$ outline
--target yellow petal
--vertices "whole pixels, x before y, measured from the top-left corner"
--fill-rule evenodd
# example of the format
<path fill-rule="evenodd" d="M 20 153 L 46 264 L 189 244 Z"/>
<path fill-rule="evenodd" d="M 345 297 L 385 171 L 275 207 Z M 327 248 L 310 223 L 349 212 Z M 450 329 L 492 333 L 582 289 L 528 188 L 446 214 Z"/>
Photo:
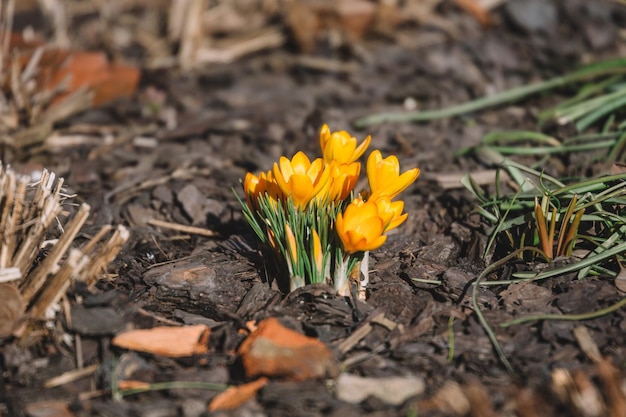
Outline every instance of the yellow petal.
<path fill-rule="evenodd" d="M 404 206 L 404 201 L 396 201 L 392 202 L 389 196 L 382 196 L 371 200 L 377 205 L 379 215 L 385 221 L 385 231 L 391 230 L 399 225 L 406 220 L 407 214 L 403 215 L 402 213 Z"/>
<path fill-rule="evenodd" d="M 273 170 L 274 177 L 277 184 L 283 194 L 287 196 L 290 195 L 290 190 L 287 181 L 291 175 L 286 179 L 281 170 L 281 167 L 276 163 L 274 163 Z M 286 168 L 291 172 L 292 172 L 290 168 Z M 284 157 L 281 157 L 281 161 L 282 159 Z"/>
<path fill-rule="evenodd" d="M 353 157 L 353 161 L 354 161 L 360 158 L 369 146 L 371 142 L 371 137 L 369 134 L 362 143 L 355 149 Z"/>
<path fill-rule="evenodd" d="M 371 152 L 368 158 L 366 167 L 368 180 L 370 187 L 372 190 L 380 188 L 378 182 L 379 178 L 378 173 L 378 164 L 382 159 L 382 153 L 378 150 L 374 150 L 376 151 Z"/>
<path fill-rule="evenodd" d="M 311 165 L 309 158 L 302 151 L 298 151 L 294 156 L 291 161 L 290 166 L 293 171 L 293 173 L 302 175 L 307 174 Z"/>
<path fill-rule="evenodd" d="M 327 124 L 324 124 L 320 130 L 320 146 L 322 150 L 322 151 L 326 148 L 326 144 L 327 144 L 330 137 L 330 130 Z"/>
<path fill-rule="evenodd" d="M 392 220 L 388 225 L 385 230 L 386 231 L 392 230 L 402 224 L 407 218 L 409 213 L 405 213 L 403 214 L 392 219 Z"/>
<path fill-rule="evenodd" d="M 279 159 L 279 164 L 278 164 L 280 172 L 285 179 L 286 180 L 288 180 L 294 173 L 294 172 L 291 161 L 287 157 L 283 156 L 282 155 Z M 274 170 L 274 174 L 276 175 L 276 170 Z"/>
<path fill-rule="evenodd" d="M 289 181 L 289 188 L 290 194 L 293 198 L 294 204 L 298 207 L 303 208 L 313 197 L 313 185 L 309 177 L 305 175 L 296 174 L 291 177 Z"/>

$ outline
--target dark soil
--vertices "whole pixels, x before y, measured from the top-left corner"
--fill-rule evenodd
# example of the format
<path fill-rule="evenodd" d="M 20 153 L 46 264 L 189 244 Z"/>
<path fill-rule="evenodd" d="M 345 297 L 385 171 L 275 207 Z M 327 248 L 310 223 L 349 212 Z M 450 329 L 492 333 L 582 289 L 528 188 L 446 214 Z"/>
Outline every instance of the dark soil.
<path fill-rule="evenodd" d="M 7 152 L 5 161 L 21 171 L 43 166 L 63 177 L 71 192 L 92 206 L 91 228 L 107 223 L 128 225 L 132 238 L 110 268 L 111 275 L 90 289 L 78 284 L 68 292 L 69 309 L 34 346 L 23 346 L 11 339 L 1 346 L 0 416 L 200 416 L 216 392 L 203 390 L 165 390 L 115 398 L 111 392 L 112 380 L 123 378 L 149 382 L 196 381 L 236 384 L 244 382 L 234 352 L 245 336 L 239 331 L 247 321 L 276 317 L 289 327 L 326 342 L 344 372 L 367 377 L 420 376 L 426 383 L 425 391 L 396 406 L 374 396 L 354 405 L 336 398 L 332 379 L 300 382 L 273 379 L 255 398 L 234 411 L 215 415 L 260 416 L 306 416 L 583 415 L 572 398 L 585 393 L 600 396 L 598 403 L 610 405 L 593 415 L 607 415 L 611 404 L 603 371 L 584 353 L 573 331 L 584 324 L 602 354 L 623 374 L 615 377 L 623 384 L 626 359 L 626 322 L 623 310 L 590 321 L 537 321 L 504 329 L 497 324 L 528 313 L 582 313 L 606 307 L 624 297 L 611 280 L 602 277 L 578 281 L 571 275 L 541 282 L 480 289 L 477 300 L 514 370 L 507 373 L 474 310 L 467 287 L 486 266 L 481 254 L 487 237 L 471 196 L 460 188 L 443 189 L 437 181 L 442 174 L 460 174 L 487 168 L 478 158 L 454 155 L 462 148 L 477 145 L 484 133 L 515 128 L 538 129 L 535 115 L 573 91 L 561 91 L 474 114 L 426 123 L 388 123 L 361 130 L 350 127 L 357 118 L 377 112 L 402 109 L 411 97 L 422 110 L 440 108 L 565 73 L 582 63 L 625 55 L 623 38 L 626 10 L 615 1 L 508 1 L 493 11 L 494 25 L 485 28 L 451 2 L 441 2 L 436 15 L 455 28 L 456 37 L 427 22 L 402 24 L 389 36 L 374 34 L 335 47 L 321 40 L 308 55 L 350 65 L 343 70 L 320 70 L 304 64 L 293 45 L 245 57 L 228 64 L 212 64 L 193 70 L 143 68 L 140 89 L 135 97 L 86 111 L 55 126 L 62 139 L 81 134 L 94 139 L 79 146 L 60 146 L 39 153 Z M 348 129 L 359 138 L 372 134 L 371 148 L 398 155 L 403 169 L 418 166 L 423 174 L 403 196 L 409 218 L 372 257 L 368 300 L 355 306 L 351 299 L 334 296 L 324 287 L 307 287 L 287 296 L 266 284 L 266 268 L 234 195 L 247 171 L 267 170 L 280 156 L 302 151 L 318 156 L 318 130 L 324 122 L 333 130 Z M 212 329 L 209 355 L 176 361 L 112 348 L 111 337 L 126 329 L 176 323 L 207 323 Z M 588 155 L 579 163 L 554 158 L 546 168 L 552 176 L 605 172 L 609 167 Z M 55 388 L 44 388 L 44 382 L 73 368 L 99 364 L 94 374 Z M 205 237 L 149 226 L 149 218 L 214 230 L 217 237 Z M 347 350 L 342 344 L 354 331 L 382 314 L 397 326 L 374 324 L 370 333 Z M 142 51 L 130 48 L 117 52 L 141 65 Z M 573 378 L 565 388 L 554 381 L 561 369 Z M 441 285 L 421 284 L 415 278 L 441 280 Z M 194 271 L 192 279 L 183 279 L 174 271 Z M 98 47 L 83 38 L 84 48 Z M 565 135 L 560 126 L 550 133 Z"/>

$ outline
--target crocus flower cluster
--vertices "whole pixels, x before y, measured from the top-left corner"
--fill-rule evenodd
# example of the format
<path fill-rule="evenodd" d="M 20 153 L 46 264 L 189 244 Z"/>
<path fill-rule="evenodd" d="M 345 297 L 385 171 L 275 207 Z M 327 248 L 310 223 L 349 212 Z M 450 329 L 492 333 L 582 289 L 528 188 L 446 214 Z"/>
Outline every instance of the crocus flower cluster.
<path fill-rule="evenodd" d="M 279 284 L 291 290 L 306 284 L 324 282 L 332 284 L 340 295 L 349 295 L 354 288 L 353 282 L 361 291 L 368 280 L 351 280 L 358 263 L 363 262 L 360 269 L 367 278 L 367 253 L 382 246 L 387 237 L 386 233 L 402 224 L 407 219 L 407 213 L 403 213 L 404 203 L 396 197 L 417 179 L 420 172 L 417 167 L 400 173 L 398 157 L 392 155 L 384 158 L 379 150 L 372 151 L 367 158 L 366 171 L 370 189 L 356 193 L 355 188 L 361 172 L 360 159 L 370 144 L 371 136 L 360 142 L 347 131 L 331 131 L 325 124 L 319 133 L 322 157 L 312 160 L 304 153 L 299 151 L 290 159 L 284 156 L 268 171 L 255 175 L 249 172 L 243 181 L 246 203 L 242 203 L 244 215 L 262 243 L 269 247 L 280 269 L 285 270 L 285 279 L 279 277 Z"/>

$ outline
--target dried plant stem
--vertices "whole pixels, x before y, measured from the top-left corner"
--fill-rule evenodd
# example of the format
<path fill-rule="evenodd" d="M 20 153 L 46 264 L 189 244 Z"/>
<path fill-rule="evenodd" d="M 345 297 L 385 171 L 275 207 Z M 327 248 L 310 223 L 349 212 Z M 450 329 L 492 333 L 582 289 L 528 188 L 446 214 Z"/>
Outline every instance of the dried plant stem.
<path fill-rule="evenodd" d="M 0 34 L 1 38 L 0 63 L 0 75 L 4 74 L 4 63 L 5 57 L 9 52 L 10 41 L 13 23 L 14 7 L 15 0 L 8 0 L 3 10 L 0 2 Z M 0 79 L 3 83 L 5 79 Z"/>
<path fill-rule="evenodd" d="M 62 192 L 63 180 L 45 170 L 41 173 L 41 179 L 35 184 L 29 184 L 27 178 L 18 177 L 10 168 L 4 167 L 0 164 L 0 282 L 16 281 L 10 284 L 19 291 L 19 295 L 27 309 L 25 313 L 31 318 L 41 318 L 50 305 L 59 301 L 74 280 L 80 279 L 90 284 L 94 282 L 97 276 L 106 270 L 106 266 L 115 258 L 129 237 L 129 231 L 122 226 L 116 228 L 106 225 L 89 241 L 81 248 L 72 248 L 74 242 L 90 213 L 90 205 L 81 204 L 66 224 L 58 217 L 63 211 L 62 202 L 69 197 Z M 56 220 L 60 233 L 56 239 L 47 236 Z"/>
<path fill-rule="evenodd" d="M 42 262 L 31 272 L 21 287 L 22 294 L 29 303 L 34 297 L 36 292 L 41 289 L 49 274 L 57 272 L 59 263 L 62 257 L 68 250 L 71 243 L 72 243 L 80 229 L 88 217 L 90 210 L 90 206 L 86 204 L 82 204 L 76 214 L 68 224 L 64 232 L 57 243 Z M 50 287 L 51 282 L 50 280 L 45 284 Z M 56 274 L 55 278 L 59 276 L 61 274 Z"/>
<path fill-rule="evenodd" d="M 109 240 L 102 244 L 98 250 L 89 253 L 83 248 L 83 253 L 91 259 L 82 270 L 81 273 L 87 284 L 92 284 L 95 280 L 98 274 L 106 270 L 107 265 L 114 260 L 130 236 L 130 232 L 124 227 L 120 225 L 115 230 Z M 96 241 L 95 237 L 88 245 L 99 242 L 100 238 Z"/>
<path fill-rule="evenodd" d="M 157 219 L 149 219 L 146 223 L 155 226 L 165 228 L 177 231 L 209 237 L 214 237 L 219 235 L 217 232 L 210 230 L 202 228 L 191 226 L 175 223 L 164 221 Z"/>

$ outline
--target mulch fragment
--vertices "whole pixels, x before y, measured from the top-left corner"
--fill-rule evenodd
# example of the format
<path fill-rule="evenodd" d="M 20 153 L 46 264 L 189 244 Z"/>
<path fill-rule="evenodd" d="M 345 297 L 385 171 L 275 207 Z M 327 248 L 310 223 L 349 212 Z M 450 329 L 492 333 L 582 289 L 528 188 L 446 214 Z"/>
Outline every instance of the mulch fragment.
<path fill-rule="evenodd" d="M 208 344 L 207 344 L 211 329 L 207 326 L 202 324 L 180 327 L 157 327 L 149 329 L 133 330 L 119 335 L 112 339 L 112 344 L 118 347 L 169 357 L 185 357 L 194 355 L 203 354 L 208 352 Z"/>
<path fill-rule="evenodd" d="M 333 356 L 324 343 L 314 338 L 308 337 L 285 327 L 275 318 L 269 318 L 260 322 L 256 330 L 243 341 L 238 350 L 245 372 L 246 376 L 250 378 L 262 375 L 276 377 L 282 377 L 293 380 L 302 380 L 320 378 L 336 372 L 336 367 Z"/>
<path fill-rule="evenodd" d="M 262 377 L 254 381 L 238 386 L 231 387 L 214 397 L 208 407 L 208 411 L 211 412 L 221 410 L 230 410 L 235 409 L 255 396 L 258 391 L 266 385 L 270 381 L 266 378 Z"/>
<path fill-rule="evenodd" d="M 372 396 L 387 404 L 394 405 L 399 405 L 405 402 L 409 398 L 421 394 L 425 389 L 425 382 L 423 378 L 415 376 L 379 377 L 362 377 L 346 373 L 342 373 L 336 380 L 335 390 L 338 398 L 343 401 L 354 404 L 359 403 Z"/>

